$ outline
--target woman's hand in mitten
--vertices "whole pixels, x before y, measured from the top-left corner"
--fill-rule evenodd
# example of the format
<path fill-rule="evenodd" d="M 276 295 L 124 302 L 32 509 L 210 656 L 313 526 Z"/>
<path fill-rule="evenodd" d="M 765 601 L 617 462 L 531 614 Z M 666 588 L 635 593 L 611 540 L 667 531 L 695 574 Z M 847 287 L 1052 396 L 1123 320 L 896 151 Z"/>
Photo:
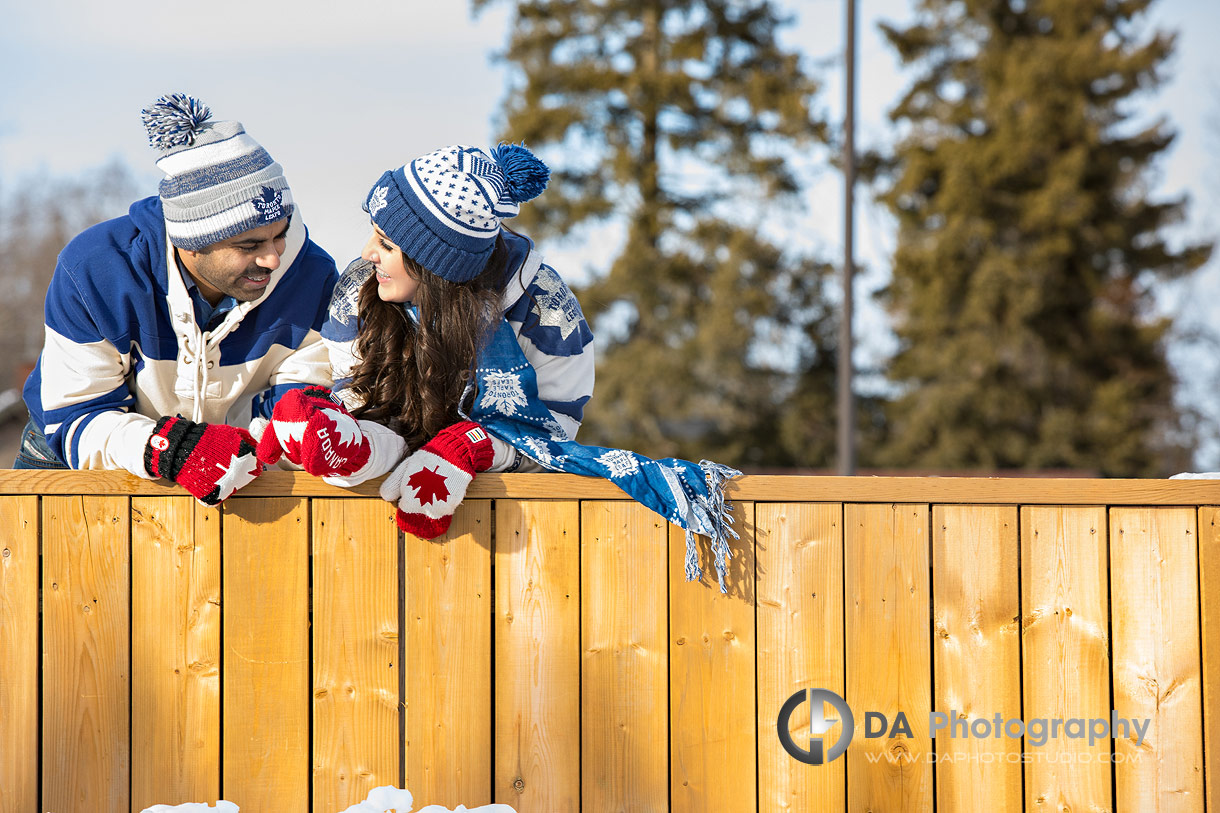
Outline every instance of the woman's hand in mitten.
<path fill-rule="evenodd" d="M 369 460 L 370 446 L 355 418 L 322 387 L 289 390 L 276 403 L 271 422 L 258 444 L 258 457 L 264 464 L 273 465 L 282 455 L 314 476 L 348 476 L 359 470 Z"/>
<path fill-rule="evenodd" d="M 169 416 L 160 418 L 145 448 L 145 469 L 152 475 L 170 480 L 184 487 L 202 503 L 210 506 L 218 504 L 259 475 L 263 468 L 256 456 L 255 441 L 247 430 L 222 424 L 196 423 L 183 418 Z"/>
<path fill-rule="evenodd" d="M 426 539 L 432 539 L 447 531 L 454 513 L 476 473 L 485 470 L 491 465 L 494 454 L 491 439 L 483 428 L 474 422 L 464 421 L 445 428 L 421 448 L 406 458 L 383 482 L 380 492 L 383 498 L 398 505 L 396 520 L 402 530 Z"/>

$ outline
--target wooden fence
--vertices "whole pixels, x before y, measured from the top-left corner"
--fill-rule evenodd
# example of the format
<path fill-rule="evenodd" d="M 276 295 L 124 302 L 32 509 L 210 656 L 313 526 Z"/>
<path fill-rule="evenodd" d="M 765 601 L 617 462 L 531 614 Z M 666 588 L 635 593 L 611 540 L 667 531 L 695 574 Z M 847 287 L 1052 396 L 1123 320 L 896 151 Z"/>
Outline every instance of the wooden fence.
<path fill-rule="evenodd" d="M 204 509 L 180 491 L 115 473 L 0 472 L 0 813 L 126 813 L 156 803 L 230 799 L 246 813 L 337 813 L 382 783 L 410 787 L 419 805 L 506 802 L 522 813 L 632 811 L 1220 811 L 1220 503 L 1220 483 L 1153 481 L 746 477 L 731 485 L 740 534 L 728 595 L 682 578 L 683 536 L 608 484 L 562 475 L 484 475 L 477 479 L 448 536 L 434 544 L 399 535 L 373 486 L 345 492 L 300 474 L 269 473 L 218 509 Z M 843 695 L 856 713 L 856 735 L 844 757 L 816 767 L 796 760 L 780 746 L 776 720 L 786 699 L 809 686 Z M 970 718 L 1150 719 L 1146 739 L 996 739 L 929 737 L 929 711 Z M 870 710 L 911 723 L 905 736 L 865 738 L 864 715 Z M 798 745 L 813 737 L 805 703 L 789 726 Z"/>

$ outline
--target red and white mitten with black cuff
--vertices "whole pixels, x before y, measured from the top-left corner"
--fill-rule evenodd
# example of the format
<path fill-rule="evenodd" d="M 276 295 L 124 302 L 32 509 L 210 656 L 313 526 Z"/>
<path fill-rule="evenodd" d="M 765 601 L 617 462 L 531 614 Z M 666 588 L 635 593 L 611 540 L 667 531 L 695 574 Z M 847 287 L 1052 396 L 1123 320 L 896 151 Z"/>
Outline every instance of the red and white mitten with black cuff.
<path fill-rule="evenodd" d="M 222 424 L 197 423 L 178 416 L 166 416 L 159 420 L 145 448 L 144 465 L 150 475 L 170 480 L 182 486 L 202 503 L 211 506 L 218 504 L 261 474 L 263 468 L 256 456 L 256 442 L 247 430 Z"/>
<path fill-rule="evenodd" d="M 356 419 L 325 389 L 317 387 L 289 390 L 277 401 L 271 422 L 258 442 L 257 455 L 265 465 L 274 465 L 282 455 L 314 476 L 348 476 L 358 471 L 369 461 L 371 447 Z"/>
<path fill-rule="evenodd" d="M 421 448 L 406 458 L 384 481 L 380 490 L 382 498 L 399 505 L 395 520 L 402 530 L 425 539 L 432 539 L 445 533 L 475 474 L 490 467 L 494 454 L 491 438 L 481 426 L 471 421 L 463 421 L 445 428 Z"/>

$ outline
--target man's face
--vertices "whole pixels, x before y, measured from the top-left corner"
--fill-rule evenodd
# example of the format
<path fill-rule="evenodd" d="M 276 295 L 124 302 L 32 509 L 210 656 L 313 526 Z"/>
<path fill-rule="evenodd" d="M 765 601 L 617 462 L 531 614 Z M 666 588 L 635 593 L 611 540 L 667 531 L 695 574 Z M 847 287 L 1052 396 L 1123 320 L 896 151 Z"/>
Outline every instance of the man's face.
<path fill-rule="evenodd" d="M 215 305 L 225 296 L 231 296 L 239 302 L 255 301 L 262 296 L 271 279 L 271 274 L 280 266 L 280 258 L 285 248 L 289 220 L 283 219 L 252 229 L 197 251 L 179 250 L 179 256 L 209 304 Z"/>

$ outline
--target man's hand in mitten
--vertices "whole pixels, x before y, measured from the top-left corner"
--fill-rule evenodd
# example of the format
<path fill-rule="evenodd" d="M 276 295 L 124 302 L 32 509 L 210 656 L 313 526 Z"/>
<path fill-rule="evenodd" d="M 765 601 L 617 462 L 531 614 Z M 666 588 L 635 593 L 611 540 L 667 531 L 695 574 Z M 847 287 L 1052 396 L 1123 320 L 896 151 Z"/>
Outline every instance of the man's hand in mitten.
<path fill-rule="evenodd" d="M 265 465 L 273 465 L 282 455 L 314 476 L 348 476 L 359 470 L 369 460 L 370 446 L 355 418 L 324 389 L 316 387 L 288 390 L 276 403 L 271 422 L 258 444 L 258 457 Z"/>
<path fill-rule="evenodd" d="M 254 439 L 247 430 L 222 424 L 196 423 L 183 418 L 166 416 L 160 419 L 145 448 L 144 463 L 149 474 L 170 480 L 182 486 L 205 505 L 217 505 L 259 475 L 263 469 L 256 456 Z"/>
<path fill-rule="evenodd" d="M 485 470 L 491 465 L 494 453 L 490 437 L 477 423 L 465 421 L 448 426 L 418 450 L 406 458 L 383 482 L 380 493 L 383 498 L 398 505 L 396 520 L 402 530 L 427 540 L 447 532 L 454 512 L 465 496 L 467 488 L 477 472 Z"/>

